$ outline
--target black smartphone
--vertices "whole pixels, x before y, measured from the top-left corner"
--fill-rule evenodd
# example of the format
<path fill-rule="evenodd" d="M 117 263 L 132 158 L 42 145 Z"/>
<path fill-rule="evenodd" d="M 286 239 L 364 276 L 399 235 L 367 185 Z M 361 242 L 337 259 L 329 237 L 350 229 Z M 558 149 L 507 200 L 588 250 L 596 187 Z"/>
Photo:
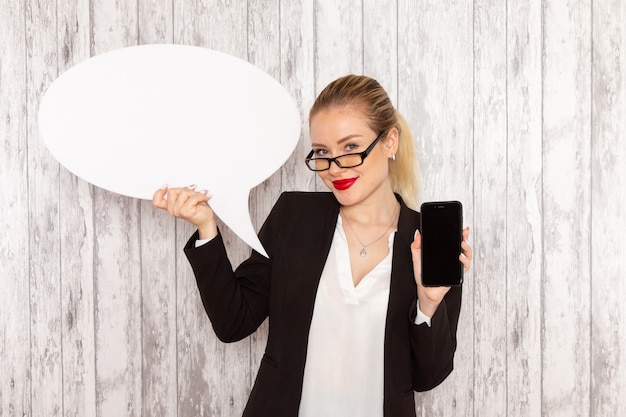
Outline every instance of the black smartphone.
<path fill-rule="evenodd" d="M 460 261 L 462 234 L 462 204 L 458 201 L 442 201 L 440 202 L 426 202 L 421 205 L 421 228 L 422 282 L 424 286 L 450 286 L 463 284 L 463 265 Z"/>

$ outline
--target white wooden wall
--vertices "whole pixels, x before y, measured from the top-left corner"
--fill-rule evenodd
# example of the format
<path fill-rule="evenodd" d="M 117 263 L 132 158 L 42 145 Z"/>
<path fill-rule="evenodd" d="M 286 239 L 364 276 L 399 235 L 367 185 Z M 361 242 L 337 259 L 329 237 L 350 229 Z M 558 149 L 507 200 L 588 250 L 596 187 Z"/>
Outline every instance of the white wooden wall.
<path fill-rule="evenodd" d="M 45 88 L 64 70 L 98 53 L 134 44 L 179 43 L 213 48 L 248 60 L 278 79 L 296 97 L 305 120 L 316 93 L 332 79 L 350 72 L 368 74 L 380 80 L 413 128 L 421 162 L 423 200 L 453 198 L 464 201 L 466 222 L 471 228 L 476 261 L 465 285 L 455 372 L 432 392 L 416 394 L 418 416 L 626 416 L 626 243 L 626 3 L 622 0 L 247 0 L 1 0 L 0 17 L 0 416 L 238 416 L 245 403 L 265 344 L 266 328 L 240 343 L 225 345 L 217 341 L 205 316 L 182 247 L 193 229 L 153 209 L 149 202 L 120 197 L 87 184 L 59 166 L 41 143 L 36 122 L 38 103 Z M 250 208 L 258 228 L 280 191 L 323 189 L 301 161 L 309 147 L 306 125 L 300 145 L 283 168 L 251 193 Z M 226 230 L 231 259 L 238 263 L 250 250 Z"/>

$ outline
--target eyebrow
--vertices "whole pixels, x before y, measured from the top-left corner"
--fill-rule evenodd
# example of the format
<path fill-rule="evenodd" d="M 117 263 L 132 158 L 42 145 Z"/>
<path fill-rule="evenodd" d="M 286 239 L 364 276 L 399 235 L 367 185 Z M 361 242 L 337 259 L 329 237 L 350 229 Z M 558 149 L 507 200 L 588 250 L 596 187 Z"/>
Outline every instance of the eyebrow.
<path fill-rule="evenodd" d="M 337 144 L 341 144 L 357 137 L 363 137 L 363 135 L 357 134 L 351 134 L 340 139 L 337 143 Z M 313 147 L 317 146 L 318 147 L 325 147 L 324 145 L 315 143 L 312 143 L 311 146 Z"/>

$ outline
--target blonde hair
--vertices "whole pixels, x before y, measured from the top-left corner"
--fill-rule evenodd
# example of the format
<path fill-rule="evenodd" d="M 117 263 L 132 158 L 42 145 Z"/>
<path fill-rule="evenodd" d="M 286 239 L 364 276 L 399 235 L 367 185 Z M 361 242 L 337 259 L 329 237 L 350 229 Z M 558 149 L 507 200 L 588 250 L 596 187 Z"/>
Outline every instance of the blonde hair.
<path fill-rule="evenodd" d="M 398 147 L 395 160 L 389 162 L 389 176 L 393 191 L 401 195 L 406 205 L 417 210 L 419 199 L 419 175 L 418 164 L 412 135 L 409 126 L 404 118 L 393 106 L 387 93 L 375 79 L 366 76 L 350 74 L 337 79 L 326 86 L 316 99 L 309 113 L 309 121 L 320 111 L 338 107 L 353 111 L 365 117 L 370 128 L 375 132 L 385 132 L 394 127 L 399 131 Z"/>

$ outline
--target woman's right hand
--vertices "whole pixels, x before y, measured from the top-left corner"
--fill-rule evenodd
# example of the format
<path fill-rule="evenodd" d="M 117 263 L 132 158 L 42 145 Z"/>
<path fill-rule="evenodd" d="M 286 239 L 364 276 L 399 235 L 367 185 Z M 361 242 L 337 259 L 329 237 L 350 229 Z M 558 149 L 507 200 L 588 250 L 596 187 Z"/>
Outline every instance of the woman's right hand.
<path fill-rule="evenodd" d="M 200 192 L 195 190 L 195 186 L 191 186 L 186 188 L 169 188 L 165 186 L 156 191 L 153 196 L 152 204 L 156 207 L 167 211 L 173 216 L 184 220 L 194 225 L 199 230 L 199 239 L 209 239 L 217 236 L 217 226 L 215 216 L 213 211 L 208 204 L 210 197 L 206 191 Z"/>

